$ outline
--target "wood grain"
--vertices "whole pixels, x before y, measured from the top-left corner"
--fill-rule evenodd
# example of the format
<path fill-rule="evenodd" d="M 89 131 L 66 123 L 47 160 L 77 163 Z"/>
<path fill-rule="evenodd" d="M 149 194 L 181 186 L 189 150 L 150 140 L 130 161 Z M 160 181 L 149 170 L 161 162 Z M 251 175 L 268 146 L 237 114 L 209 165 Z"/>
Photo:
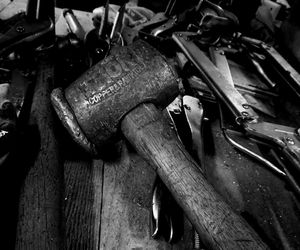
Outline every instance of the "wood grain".
<path fill-rule="evenodd" d="M 267 247 L 250 226 L 229 207 L 206 181 L 200 172 L 195 162 L 186 152 L 169 126 L 162 121 L 162 116 L 152 104 L 143 104 L 136 108 L 127 115 L 122 122 L 121 129 L 125 136 L 136 149 L 138 153 L 144 157 L 153 167 L 169 189 L 178 203 L 183 209 L 187 216 L 198 232 L 203 243 L 210 249 L 266 249 Z"/>
<path fill-rule="evenodd" d="M 152 192 L 156 174 L 140 156 L 129 146 L 124 143 L 120 143 L 121 153 L 113 162 L 105 162 L 103 176 L 103 195 L 101 217 L 101 231 L 98 249 L 163 249 L 167 250 L 172 249 L 186 249 L 185 246 L 191 247 L 191 233 L 191 226 L 187 221 L 186 226 L 186 233 L 180 241 L 173 245 L 169 244 L 162 239 L 157 240 L 151 239 L 151 228 L 150 224 L 151 216 Z"/>
<path fill-rule="evenodd" d="M 65 228 L 66 232 L 66 249 L 94 249 L 93 246 L 95 236 L 93 223 L 95 220 L 95 214 L 93 213 L 94 193 L 92 160 L 90 159 L 81 158 L 76 160 L 67 160 L 64 166 L 65 172 L 65 185 L 64 208 L 64 213 L 66 220 L 66 224 Z"/>
<path fill-rule="evenodd" d="M 50 101 L 50 91 L 52 90 L 54 82 L 54 65 L 51 58 L 42 52 L 38 59 L 37 75 L 30 115 L 30 120 L 28 130 L 30 134 L 27 146 L 24 150 L 30 155 L 35 156 L 32 163 L 29 166 L 29 171 L 26 177 L 21 194 L 19 208 L 19 218 L 16 245 L 16 249 L 58 249 L 62 246 L 63 236 L 61 229 L 62 216 L 61 211 L 61 201 L 63 173 L 61 151 L 59 146 L 58 137 L 55 133 L 55 123 L 54 116 Z"/>
<path fill-rule="evenodd" d="M 182 239 L 178 243 L 171 245 L 161 239 L 155 240 L 151 238 L 150 220 L 151 212 L 152 190 L 156 174 L 141 157 L 134 152 L 132 148 L 121 142 L 119 145 L 121 149 L 121 154 L 116 153 L 114 159 L 110 161 L 93 160 L 89 158 L 77 157 L 68 158 L 65 164 L 65 194 L 64 201 L 65 205 L 66 229 L 66 249 L 172 249 L 176 250 L 188 249 L 192 249 L 192 234 L 193 230 L 187 220 L 185 224 L 185 233 Z"/>

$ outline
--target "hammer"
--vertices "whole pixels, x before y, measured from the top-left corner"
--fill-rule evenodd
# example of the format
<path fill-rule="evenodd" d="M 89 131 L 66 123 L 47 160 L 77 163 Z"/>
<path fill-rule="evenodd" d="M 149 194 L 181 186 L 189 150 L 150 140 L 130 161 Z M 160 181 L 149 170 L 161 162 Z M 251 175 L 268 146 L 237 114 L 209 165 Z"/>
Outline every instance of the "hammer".
<path fill-rule="evenodd" d="M 186 151 L 158 109 L 166 107 L 178 94 L 178 79 L 175 69 L 159 52 L 144 41 L 138 40 L 131 45 L 117 48 L 107 57 L 88 70 L 65 90 L 59 89 L 54 90 L 51 97 L 52 103 L 59 117 L 73 138 L 88 151 L 94 153 L 106 147 L 108 141 L 115 141 L 121 132 L 141 156 L 153 167 L 172 194 L 198 232 L 203 243 L 210 249 L 266 249 L 267 247 L 249 225 L 227 205 L 208 183 L 199 170 L 199 166 Z"/>

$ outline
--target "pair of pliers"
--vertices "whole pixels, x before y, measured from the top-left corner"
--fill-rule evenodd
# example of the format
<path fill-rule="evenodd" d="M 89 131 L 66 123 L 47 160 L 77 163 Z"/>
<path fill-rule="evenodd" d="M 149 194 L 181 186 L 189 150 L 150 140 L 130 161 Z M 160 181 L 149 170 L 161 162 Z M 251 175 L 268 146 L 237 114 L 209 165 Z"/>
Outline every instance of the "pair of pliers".
<path fill-rule="evenodd" d="M 97 62 L 105 58 L 108 54 L 112 46 L 123 46 L 124 44 L 123 38 L 121 32 L 122 32 L 125 9 L 125 4 L 121 6 L 116 15 L 112 28 L 111 29 L 108 21 L 109 13 L 109 0 L 107 0 L 105 6 L 105 10 L 102 17 L 99 29 L 95 28 L 87 33 L 84 40 L 85 46 L 87 48 L 90 60 L 90 66 L 94 65 Z"/>
<path fill-rule="evenodd" d="M 236 89 L 230 82 L 231 80 L 222 73 L 217 67 L 196 44 L 199 37 L 194 33 L 186 32 L 173 33 L 172 37 L 175 42 L 184 53 L 185 55 L 198 70 L 209 87 L 216 97 L 224 104 L 225 104 L 235 118 L 236 125 L 239 126 L 246 136 L 256 141 L 269 145 L 276 153 L 280 167 L 268 165 L 273 170 L 282 177 L 286 178 L 287 180 L 298 194 L 300 194 L 300 189 L 295 178 L 292 173 L 294 172 L 299 173 L 300 169 L 300 132 L 299 128 L 292 127 L 263 121 L 261 117 L 256 113 L 246 100 Z"/>
<path fill-rule="evenodd" d="M 26 13 L 22 12 L 15 15 L 8 19 L 3 21 L 0 28 L 0 56 L 4 56 L 9 54 L 16 49 L 22 45 L 27 44 L 33 44 L 34 46 L 38 45 L 37 41 L 41 40 L 45 37 L 51 32 L 54 32 L 54 4 L 53 7 L 53 16 L 49 15 L 48 7 L 51 7 L 51 1 L 46 1 L 29 0 L 27 4 L 27 9 Z"/>
<path fill-rule="evenodd" d="M 162 237 L 169 243 L 174 243 L 178 241 L 181 237 L 183 232 L 183 212 L 170 193 L 167 188 L 161 180 L 157 176 L 153 190 L 152 203 L 152 237 L 155 239 Z"/>
<path fill-rule="evenodd" d="M 203 157 L 202 130 L 203 112 L 202 106 L 198 99 L 192 96 L 186 95 L 182 96 L 180 95 L 165 109 L 164 114 L 169 121 L 178 138 L 190 153 L 196 157 L 201 167 L 200 171 L 204 171 L 203 166 L 204 162 Z M 183 233 L 183 213 L 173 198 L 168 190 L 158 177 L 153 188 L 152 209 L 152 219 L 153 231 L 152 238 L 159 238 L 159 236 L 163 236 L 168 243 L 173 243 L 179 240 Z"/>
<path fill-rule="evenodd" d="M 26 74 L 22 75 L 19 71 L 15 71 L 15 66 L 25 59 L 32 58 L 32 53 L 28 58 L 28 48 L 31 50 L 41 50 L 50 47 L 54 44 L 54 1 L 34 0 L 28 0 L 26 13 L 19 13 L 1 22 L 0 33 L 0 55 L 1 59 L 0 72 L 0 165 L 5 159 L 16 142 L 17 128 L 20 124 L 25 112 L 24 107 L 29 105 L 23 103 L 27 101 L 29 86 L 30 84 L 28 80 Z M 40 45 L 46 45 L 41 48 Z"/>

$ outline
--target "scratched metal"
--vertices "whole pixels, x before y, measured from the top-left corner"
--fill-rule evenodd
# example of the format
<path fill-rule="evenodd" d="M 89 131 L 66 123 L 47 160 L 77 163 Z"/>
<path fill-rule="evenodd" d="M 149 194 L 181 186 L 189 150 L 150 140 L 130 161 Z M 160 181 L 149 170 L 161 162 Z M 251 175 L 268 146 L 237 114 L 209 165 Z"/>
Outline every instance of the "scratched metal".
<path fill-rule="evenodd" d="M 57 88 L 52 91 L 51 96 L 51 101 L 54 108 L 63 125 L 64 125 L 71 136 L 76 143 L 80 145 L 83 149 L 89 153 L 94 156 L 98 156 L 98 153 L 96 148 L 86 137 L 84 133 L 77 122 L 76 118 L 72 110 L 64 97 L 64 94 L 62 89 L 61 88 Z"/>
<path fill-rule="evenodd" d="M 99 149 L 109 141 L 115 141 L 119 123 L 123 116 L 139 104 L 146 102 L 151 102 L 155 104 L 159 107 L 164 107 L 170 103 L 176 96 L 178 92 L 177 75 L 174 69 L 158 51 L 145 42 L 140 40 L 127 47 L 120 47 L 114 51 L 106 58 L 88 70 L 65 90 L 65 98 L 72 110 L 80 127 L 85 134 L 89 141 L 96 145 Z"/>

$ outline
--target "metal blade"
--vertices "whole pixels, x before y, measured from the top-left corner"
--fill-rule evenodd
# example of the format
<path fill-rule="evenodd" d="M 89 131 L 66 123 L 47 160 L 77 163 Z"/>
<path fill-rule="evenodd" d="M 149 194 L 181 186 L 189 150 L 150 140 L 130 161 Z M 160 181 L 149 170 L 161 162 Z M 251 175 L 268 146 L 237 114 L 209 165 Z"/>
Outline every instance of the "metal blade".
<path fill-rule="evenodd" d="M 248 119 L 257 119 L 257 115 L 245 99 L 232 85 L 220 71 L 206 55 L 205 55 L 203 51 L 199 49 L 197 45 L 191 40 L 195 34 L 187 32 L 177 32 L 172 35 L 173 39 L 179 46 L 185 54 L 201 73 L 210 89 L 212 89 L 215 95 L 219 97 L 228 107 L 237 118 Z"/>
<path fill-rule="evenodd" d="M 111 41 L 112 40 L 121 33 L 123 26 L 123 21 L 125 10 L 126 3 L 125 5 L 121 6 L 115 18 L 113 26 L 110 37 Z"/>
<path fill-rule="evenodd" d="M 52 21 L 54 21 L 55 13 L 54 15 L 54 10 L 55 4 L 54 0 L 28 0 L 27 4 L 26 15 L 29 18 L 35 20 L 39 20 L 43 19 L 48 18 L 50 17 Z"/>
<path fill-rule="evenodd" d="M 220 49 L 215 47 L 210 47 L 209 50 L 210 56 L 212 61 L 217 67 L 223 75 L 227 80 L 229 84 L 233 87 L 235 86 L 233 81 L 231 73 L 227 59 L 223 50 Z"/>
<path fill-rule="evenodd" d="M 191 132 L 193 149 L 197 154 L 198 160 L 199 158 L 200 165 L 203 169 L 204 160 L 203 159 L 204 152 L 203 149 L 202 130 L 203 113 L 203 109 L 202 105 L 198 99 L 194 97 L 185 95 L 183 98 L 183 105 L 186 118 Z"/>
<path fill-rule="evenodd" d="M 107 35 L 108 31 L 108 23 L 109 7 L 109 0 L 107 0 L 105 6 L 105 10 L 104 15 L 102 19 L 99 31 L 99 37 L 103 39 L 105 39 Z"/>
<path fill-rule="evenodd" d="M 229 84 L 233 87 L 236 87 L 232 77 L 228 61 L 224 52 L 222 49 L 214 47 L 209 47 L 209 52 L 211 59 L 223 75 L 227 80 Z M 272 117 L 276 117 L 275 113 L 273 112 L 255 98 L 250 95 L 246 94 L 243 95 L 245 99 L 252 108 Z"/>
<path fill-rule="evenodd" d="M 171 16 L 173 12 L 173 10 L 177 0 L 169 0 L 168 4 L 164 13 L 165 13 L 166 16 Z"/>

